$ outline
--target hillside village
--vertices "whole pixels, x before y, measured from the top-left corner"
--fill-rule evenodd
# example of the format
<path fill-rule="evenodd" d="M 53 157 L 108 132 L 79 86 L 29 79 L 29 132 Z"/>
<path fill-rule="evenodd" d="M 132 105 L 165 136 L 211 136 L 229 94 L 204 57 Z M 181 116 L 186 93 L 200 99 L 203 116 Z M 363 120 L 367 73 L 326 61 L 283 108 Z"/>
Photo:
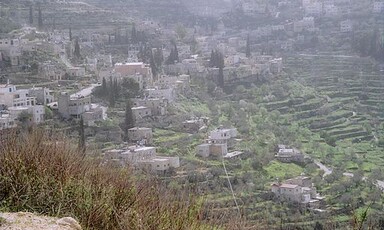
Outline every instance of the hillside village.
<path fill-rule="evenodd" d="M 178 188 L 194 185 L 197 192 L 204 195 L 215 210 L 226 211 L 233 215 L 239 211 L 252 223 L 261 221 L 265 227 L 280 221 L 286 226 L 312 226 L 330 218 L 341 229 L 347 225 L 350 214 L 369 205 L 373 211 L 372 218 L 383 215 L 384 173 L 381 168 L 384 164 L 381 154 L 384 143 L 382 99 L 384 55 L 384 1 L 331 0 L 223 1 L 223 5 L 216 9 L 204 2 L 191 6 L 186 3 L 179 7 L 187 7 L 189 13 L 181 14 L 170 10 L 168 15 L 158 15 L 145 5 L 150 2 L 136 3 L 129 1 L 133 8 L 128 10 L 124 4 L 113 1 L 104 6 L 100 1 L 87 1 L 54 0 L 42 2 L 28 1 L 19 9 L 1 2 L 0 16 L 18 23 L 19 27 L 0 34 L 0 136 L 10 130 L 26 130 L 37 127 L 56 132 L 63 132 L 87 154 L 117 167 L 132 167 L 138 175 L 153 175 L 168 185 Z M 153 3 L 153 9 L 168 8 L 167 4 Z"/>

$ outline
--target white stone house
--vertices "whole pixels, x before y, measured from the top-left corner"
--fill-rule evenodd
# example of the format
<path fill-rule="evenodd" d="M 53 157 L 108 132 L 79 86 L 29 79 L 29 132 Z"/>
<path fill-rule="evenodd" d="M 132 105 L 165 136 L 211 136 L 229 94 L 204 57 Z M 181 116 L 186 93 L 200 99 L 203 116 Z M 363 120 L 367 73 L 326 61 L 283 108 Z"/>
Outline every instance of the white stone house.
<path fill-rule="evenodd" d="M 152 130 L 151 128 L 139 127 L 135 127 L 128 130 L 128 138 L 130 142 L 143 142 L 144 145 L 152 144 L 153 140 L 153 135 Z"/>
<path fill-rule="evenodd" d="M 304 162 L 304 155 L 298 150 L 297 149 L 288 147 L 284 145 L 279 145 L 278 150 L 275 156 L 276 159 L 282 162 L 286 162 L 287 163 L 292 162 L 296 162 L 300 163 Z"/>
<path fill-rule="evenodd" d="M 151 68 L 147 65 L 142 62 L 134 62 L 132 63 L 116 63 L 114 67 L 114 71 L 122 77 L 136 76 L 141 75 L 143 78 L 143 83 L 141 88 L 145 88 L 152 85 L 153 83 L 153 78 Z"/>
<path fill-rule="evenodd" d="M 151 115 L 156 116 L 165 116 L 167 113 L 168 104 L 168 100 L 167 100 L 163 98 L 145 98 L 143 99 L 134 99 L 133 102 L 134 107 L 145 107 L 150 109 L 151 111 Z"/>
<path fill-rule="evenodd" d="M 137 121 L 147 117 L 152 116 L 151 109 L 147 107 L 143 106 L 140 106 L 136 107 L 132 107 L 132 112 L 135 120 Z"/>
<path fill-rule="evenodd" d="M 382 13 L 384 10 L 384 1 L 375 1 L 373 4 L 373 12 L 376 13 Z"/>
<path fill-rule="evenodd" d="M 54 95 L 53 97 L 52 92 L 50 89 L 41 87 L 34 87 L 30 89 L 29 90 L 29 96 L 35 97 L 37 101 L 38 104 L 46 105 L 53 102 L 54 100 Z"/>
<path fill-rule="evenodd" d="M 9 128 L 13 128 L 17 127 L 16 118 L 12 116 L 8 113 L 6 114 L 2 114 L 1 112 L 0 117 L 0 130 L 9 129 Z"/>
<path fill-rule="evenodd" d="M 168 170 L 171 168 L 176 168 L 180 167 L 180 162 L 179 157 L 169 157 L 157 156 L 155 147 L 149 147 L 138 145 L 134 146 L 130 146 L 127 150 L 115 150 L 109 151 L 105 153 L 105 159 L 110 160 L 117 161 L 124 165 L 132 165 L 137 168 L 141 168 L 148 169 L 155 172 L 163 172 Z"/>
<path fill-rule="evenodd" d="M 62 117 L 67 119 L 72 118 L 80 118 L 82 114 L 91 110 L 91 97 L 87 96 L 87 97 L 78 96 L 80 97 L 72 97 L 68 94 L 64 92 L 59 95 L 58 100 L 58 111 L 59 113 Z"/>
<path fill-rule="evenodd" d="M 86 73 L 85 67 L 71 67 L 66 70 L 66 71 L 69 76 L 73 78 L 78 77 L 84 77 Z"/>
<path fill-rule="evenodd" d="M 81 116 L 82 117 L 85 124 L 85 125 L 90 126 L 95 126 L 96 124 L 96 122 L 101 121 L 105 119 L 105 113 L 104 108 L 98 105 L 92 104 L 90 110 L 83 113 Z"/>
<path fill-rule="evenodd" d="M 219 129 L 211 131 L 210 134 L 209 138 L 202 144 L 197 146 L 196 149 L 196 154 L 202 157 L 210 157 L 208 156 L 222 157 L 226 156 L 228 152 L 228 146 L 230 146 L 234 143 L 232 141 L 237 135 L 237 131 L 234 127 L 234 129 L 223 129 L 219 128 Z"/>
<path fill-rule="evenodd" d="M 345 33 L 352 32 L 353 30 L 353 22 L 350 20 L 343 20 L 345 21 L 341 21 L 340 24 L 340 32 Z"/>
<path fill-rule="evenodd" d="M 318 207 L 319 203 L 323 198 L 317 193 L 316 189 L 313 184 L 310 177 L 302 176 L 298 176 L 298 177 L 291 179 L 285 181 L 281 183 L 272 183 L 271 190 L 279 199 L 283 199 L 289 202 L 301 203 L 309 206 L 310 207 Z"/>
<path fill-rule="evenodd" d="M 176 98 L 176 96 L 173 88 L 157 89 L 159 88 L 149 88 L 151 89 L 146 89 L 144 92 L 145 96 L 149 98 L 163 98 L 167 100 L 169 101 L 167 102 L 173 102 Z"/>

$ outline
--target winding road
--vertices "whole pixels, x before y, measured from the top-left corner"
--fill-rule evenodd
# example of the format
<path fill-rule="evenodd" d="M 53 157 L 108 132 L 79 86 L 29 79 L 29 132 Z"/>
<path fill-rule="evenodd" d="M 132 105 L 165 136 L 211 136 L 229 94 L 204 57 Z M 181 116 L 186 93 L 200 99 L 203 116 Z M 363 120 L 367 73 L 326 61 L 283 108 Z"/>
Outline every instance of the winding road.
<path fill-rule="evenodd" d="M 331 174 L 332 174 L 333 171 L 332 168 L 328 167 L 320 162 L 321 161 L 315 160 L 314 159 L 314 164 L 316 164 L 323 172 L 324 170 L 323 179 L 327 176 Z M 383 192 L 384 192 L 384 181 L 379 180 L 375 180 L 377 181 L 373 184 L 378 188 Z M 353 177 L 354 175 L 354 174 L 349 172 L 345 172 L 344 171 L 343 176 L 349 177 Z M 362 177 L 363 182 L 364 181 L 367 180 L 367 177 Z"/>

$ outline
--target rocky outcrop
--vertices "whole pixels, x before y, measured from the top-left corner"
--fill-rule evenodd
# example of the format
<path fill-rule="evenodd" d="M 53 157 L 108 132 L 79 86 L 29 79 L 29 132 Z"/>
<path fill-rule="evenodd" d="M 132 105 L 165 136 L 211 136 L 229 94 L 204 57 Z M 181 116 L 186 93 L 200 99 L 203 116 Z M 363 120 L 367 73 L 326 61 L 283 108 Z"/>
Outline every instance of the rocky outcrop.
<path fill-rule="evenodd" d="M 25 212 L 21 212 L 17 213 L 0 213 L 0 230 L 82 230 L 82 229 L 78 222 L 74 219 L 70 217 L 65 217 L 60 219 L 53 217 L 41 216 L 36 214 Z"/>

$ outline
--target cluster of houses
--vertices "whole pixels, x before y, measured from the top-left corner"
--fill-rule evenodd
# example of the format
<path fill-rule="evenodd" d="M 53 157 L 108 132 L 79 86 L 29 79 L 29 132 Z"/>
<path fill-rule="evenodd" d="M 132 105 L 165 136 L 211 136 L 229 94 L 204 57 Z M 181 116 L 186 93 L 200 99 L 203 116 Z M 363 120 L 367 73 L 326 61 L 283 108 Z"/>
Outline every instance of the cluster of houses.
<path fill-rule="evenodd" d="M 108 162 L 114 162 L 122 166 L 127 166 L 127 165 L 135 167 L 137 169 L 142 169 L 153 172 L 164 172 L 168 171 L 173 168 L 174 169 L 180 167 L 180 162 L 179 157 L 175 157 L 157 156 L 155 147 L 148 147 L 143 145 L 137 144 L 129 147 L 117 150 L 109 150 L 104 153 L 104 159 Z"/>
<path fill-rule="evenodd" d="M 114 162 L 122 166 L 132 166 L 137 169 L 143 169 L 150 172 L 163 173 L 176 168 L 180 167 L 180 161 L 179 157 L 174 157 L 158 156 L 156 152 L 156 148 L 151 146 L 153 136 L 151 128 L 139 127 L 135 127 L 128 130 L 128 146 L 124 148 L 118 149 L 109 150 L 104 153 L 104 159 L 108 162 Z"/>
<path fill-rule="evenodd" d="M 324 198 L 317 193 L 316 188 L 312 182 L 310 177 L 304 176 L 302 175 L 297 177 L 286 180 L 282 182 L 276 182 L 271 185 L 271 190 L 279 200 L 284 201 L 291 203 L 295 203 L 300 204 L 308 208 L 317 209 L 323 205 Z M 277 150 L 275 155 L 275 159 L 281 162 L 286 163 L 296 163 L 300 164 L 304 163 L 307 159 L 301 151 L 295 148 L 290 147 L 285 145 L 278 145 Z"/>
<path fill-rule="evenodd" d="M 29 124 L 39 124 L 45 121 L 46 107 L 58 113 L 59 116 L 64 119 L 77 119 L 82 118 L 87 126 L 94 126 L 95 122 L 105 120 L 106 116 L 106 108 L 96 104 L 91 104 L 91 96 L 70 95 L 64 92 L 60 93 L 56 102 L 52 90 L 44 87 L 34 87 L 27 89 L 17 89 L 15 85 L 9 83 L 9 80 L 7 84 L 0 85 L 0 130 L 17 127 L 17 126 L 21 119 Z"/>
<path fill-rule="evenodd" d="M 44 122 L 45 118 L 45 109 L 44 105 L 53 101 L 53 97 L 50 90 L 45 88 L 17 89 L 15 85 L 10 84 L 8 80 L 8 84 L 0 85 L 0 130 L 11 128 L 15 128 L 19 121 L 37 124 Z"/>

